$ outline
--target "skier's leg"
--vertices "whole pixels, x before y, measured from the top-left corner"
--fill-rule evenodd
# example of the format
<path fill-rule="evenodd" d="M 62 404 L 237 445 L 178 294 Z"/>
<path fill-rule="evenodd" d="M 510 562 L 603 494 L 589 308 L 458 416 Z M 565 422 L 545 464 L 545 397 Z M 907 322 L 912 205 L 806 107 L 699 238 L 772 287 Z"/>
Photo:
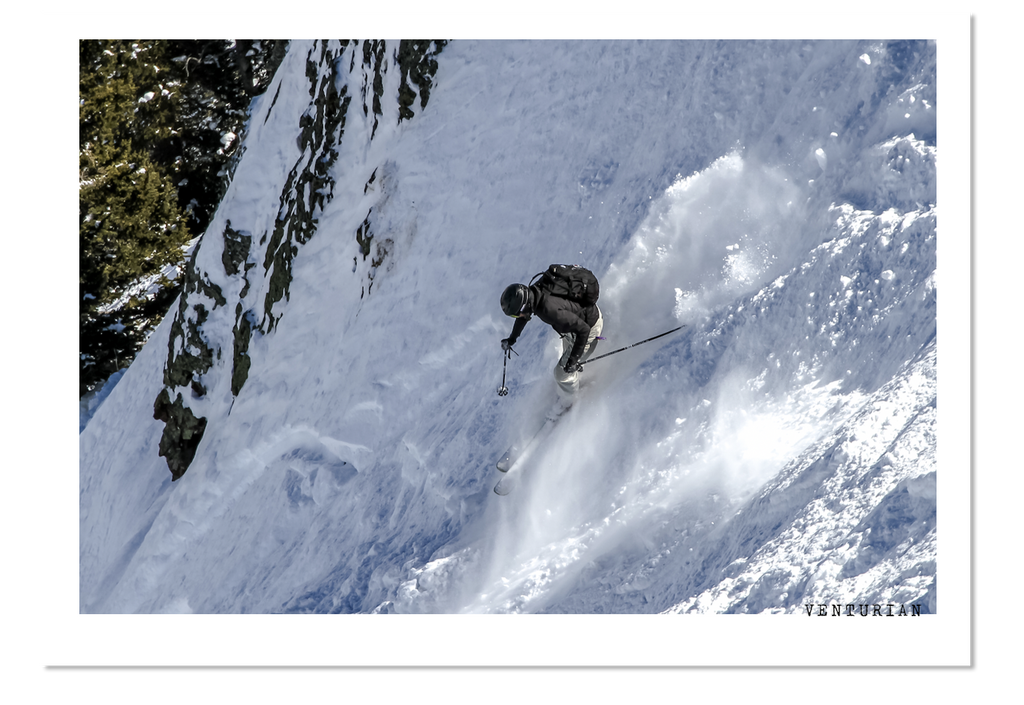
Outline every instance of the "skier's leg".
<path fill-rule="evenodd" d="M 575 343 L 575 337 L 572 333 L 562 337 L 562 354 L 553 372 L 561 397 L 571 399 L 578 392 L 580 373 L 576 372 L 566 373 L 564 369 Z M 588 337 L 588 341 L 580 360 L 582 362 L 589 358 L 597 344 L 597 340 L 603 329 L 603 317 L 598 309 L 599 316 L 596 324 L 592 326 Z"/>
<path fill-rule="evenodd" d="M 562 353 L 553 371 L 559 394 L 560 399 L 566 401 L 571 400 L 578 390 L 578 373 L 574 372 L 570 373 L 565 372 L 564 367 L 567 362 L 575 342 L 575 336 L 572 334 L 568 334 L 561 338 L 562 348 Z"/>
<path fill-rule="evenodd" d="M 598 320 L 592 328 L 588 337 L 588 342 L 581 357 L 580 362 L 584 362 L 592 356 L 597 344 L 597 338 L 600 337 L 603 330 L 603 316 L 598 308 Z"/>

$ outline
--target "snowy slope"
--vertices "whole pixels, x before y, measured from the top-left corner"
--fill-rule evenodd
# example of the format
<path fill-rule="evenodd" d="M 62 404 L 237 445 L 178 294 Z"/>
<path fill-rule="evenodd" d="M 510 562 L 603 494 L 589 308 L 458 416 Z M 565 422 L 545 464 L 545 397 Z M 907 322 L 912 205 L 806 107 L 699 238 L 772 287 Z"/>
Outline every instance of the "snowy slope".
<path fill-rule="evenodd" d="M 400 73 L 393 43 L 368 65 L 361 46 L 294 42 L 271 88 L 255 104 L 233 184 L 193 258 L 196 283 L 178 311 L 209 351 L 210 366 L 173 391 L 206 427 L 191 463 L 176 482 L 157 450 L 166 425 L 152 417 L 169 357 L 192 350 L 169 316 L 81 433 L 80 608 L 83 612 L 369 612 L 410 613 L 803 612 L 807 603 L 906 604 L 936 613 L 936 47 L 924 42 L 457 42 L 440 50 L 428 104 L 399 122 Z M 511 327 L 496 304 L 502 288 L 559 261 L 584 263 L 600 276 L 607 351 L 685 323 L 679 334 L 587 366 L 588 386 L 512 495 L 494 496 L 494 461 L 515 434 L 537 423 L 552 399 L 557 338 L 537 320 L 529 325 L 508 368 L 510 396 L 496 396 L 503 361 L 498 343 Z M 323 111 L 315 89 L 329 84 L 349 98 L 340 140 L 336 123 L 303 131 Z M 243 319 L 252 327 L 245 380 L 238 388 L 238 335 Z M 274 249 L 280 222 L 313 224 L 293 231 L 289 262 Z M 381 115 L 373 112 L 373 66 L 381 69 Z M 299 166 L 321 164 L 320 182 L 302 184 Z M 286 295 L 274 274 L 291 268 Z"/>

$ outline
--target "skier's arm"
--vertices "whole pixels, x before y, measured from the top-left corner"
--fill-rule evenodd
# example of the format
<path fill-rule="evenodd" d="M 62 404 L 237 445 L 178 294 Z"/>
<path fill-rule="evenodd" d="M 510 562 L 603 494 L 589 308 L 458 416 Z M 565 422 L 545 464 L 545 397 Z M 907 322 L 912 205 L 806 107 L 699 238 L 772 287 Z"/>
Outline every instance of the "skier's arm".
<path fill-rule="evenodd" d="M 586 331 L 575 332 L 575 342 L 570 354 L 569 360 L 567 362 L 566 369 L 574 369 L 582 356 L 588 341 L 591 327 L 581 320 L 582 326 Z"/>
<path fill-rule="evenodd" d="M 515 344 L 529 320 L 530 316 L 524 316 L 516 318 L 511 334 L 507 339 L 510 346 Z"/>
<path fill-rule="evenodd" d="M 553 327 L 561 334 L 571 333 L 576 337 L 567 363 L 567 368 L 574 368 L 582 356 L 587 344 L 591 330 L 591 327 L 584 318 L 568 308 L 563 308 L 557 315 L 557 325 Z"/>

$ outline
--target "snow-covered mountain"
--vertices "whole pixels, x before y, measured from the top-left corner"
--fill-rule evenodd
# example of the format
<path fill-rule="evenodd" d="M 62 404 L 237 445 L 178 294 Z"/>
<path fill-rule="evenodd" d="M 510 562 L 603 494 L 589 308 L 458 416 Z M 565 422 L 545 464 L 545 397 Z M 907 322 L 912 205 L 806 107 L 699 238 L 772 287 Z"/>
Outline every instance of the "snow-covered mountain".
<path fill-rule="evenodd" d="M 293 42 L 269 90 L 254 102 L 231 187 L 190 262 L 184 296 L 81 431 L 80 610 L 84 613 L 807 613 L 809 609 L 937 613 L 937 147 L 936 44 L 926 41 L 352 42 Z M 495 460 L 514 438 L 537 427 L 553 399 L 558 337 L 540 321 L 531 321 L 507 367 L 508 397 L 497 396 L 504 361 L 499 343 L 512 327 L 497 305 L 502 290 L 555 262 L 582 263 L 600 276 L 606 352 L 685 323 L 681 332 L 586 366 L 582 396 L 535 456 L 515 493 L 497 497 Z"/>

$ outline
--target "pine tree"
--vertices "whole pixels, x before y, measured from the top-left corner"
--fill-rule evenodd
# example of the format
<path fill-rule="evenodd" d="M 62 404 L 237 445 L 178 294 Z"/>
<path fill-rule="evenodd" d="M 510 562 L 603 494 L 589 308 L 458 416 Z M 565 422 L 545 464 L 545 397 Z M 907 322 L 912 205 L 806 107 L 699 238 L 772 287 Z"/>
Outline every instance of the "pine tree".
<path fill-rule="evenodd" d="M 178 205 L 176 188 L 169 174 L 149 157 L 150 149 L 173 135 L 173 108 L 161 104 L 175 101 L 175 85 L 160 85 L 160 46 L 153 42 L 81 42 L 80 63 L 80 394 L 87 392 L 133 358 L 156 322 L 149 318 L 155 299 L 145 291 L 153 285 L 166 290 L 171 282 L 161 274 L 164 267 L 180 265 L 190 235 L 186 219 Z"/>

